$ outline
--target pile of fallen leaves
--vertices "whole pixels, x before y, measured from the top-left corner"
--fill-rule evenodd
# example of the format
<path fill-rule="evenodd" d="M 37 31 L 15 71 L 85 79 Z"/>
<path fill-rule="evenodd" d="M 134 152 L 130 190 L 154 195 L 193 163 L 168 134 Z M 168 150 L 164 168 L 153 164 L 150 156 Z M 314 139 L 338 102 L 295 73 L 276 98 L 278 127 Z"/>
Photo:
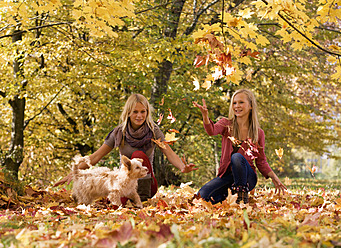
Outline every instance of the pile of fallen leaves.
<path fill-rule="evenodd" d="M 143 203 L 144 209 L 136 209 L 130 203 L 126 208 L 112 206 L 107 200 L 103 199 L 96 202 L 91 206 L 77 205 L 71 198 L 70 191 L 63 189 L 55 192 L 51 189 L 41 190 L 26 186 L 24 196 L 17 196 L 15 192 L 1 184 L 0 189 L 8 193 L 0 195 L 0 247 L 246 247 L 332 247 L 341 246 L 341 206 L 340 189 L 322 189 L 312 190 L 308 188 L 297 190 L 288 190 L 287 194 L 283 196 L 275 195 L 271 189 L 264 187 L 258 187 L 254 194 L 250 196 L 250 204 L 235 204 L 236 196 L 230 195 L 223 203 L 212 205 L 195 196 L 196 190 L 187 183 L 177 187 L 160 187 L 158 193 L 151 199 Z"/>

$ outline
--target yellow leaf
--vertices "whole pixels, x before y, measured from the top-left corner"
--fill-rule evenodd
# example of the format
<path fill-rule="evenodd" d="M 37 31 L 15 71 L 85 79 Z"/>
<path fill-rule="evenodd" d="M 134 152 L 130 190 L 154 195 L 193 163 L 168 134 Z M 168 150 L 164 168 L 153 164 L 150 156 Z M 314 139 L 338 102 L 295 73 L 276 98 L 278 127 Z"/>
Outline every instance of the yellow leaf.
<path fill-rule="evenodd" d="M 245 19 L 251 18 L 251 16 L 255 13 L 249 8 L 241 10 L 238 12 L 239 13 L 237 14 Z"/>
<path fill-rule="evenodd" d="M 202 85 L 202 87 L 206 89 L 207 90 L 210 88 L 212 84 L 211 81 L 206 80 Z"/>
<path fill-rule="evenodd" d="M 180 138 L 176 138 L 175 136 L 175 132 L 169 133 L 167 132 L 165 136 L 166 141 L 169 142 L 174 142 L 178 140 Z"/>
<path fill-rule="evenodd" d="M 256 39 L 256 43 L 261 45 L 264 46 L 268 44 L 270 44 L 269 40 L 263 36 L 259 35 L 258 35 Z"/>
<path fill-rule="evenodd" d="M 338 60 L 334 57 L 336 56 L 329 56 L 327 59 L 328 62 L 330 63 L 334 63 Z"/>
<path fill-rule="evenodd" d="M 335 45 L 331 45 L 327 48 L 337 50 L 341 50 L 341 47 Z"/>
<path fill-rule="evenodd" d="M 332 79 L 337 80 L 341 80 L 341 66 L 337 66 L 336 69 L 336 73 L 331 76 Z"/>
<path fill-rule="evenodd" d="M 298 41 L 294 42 L 291 46 L 294 50 L 301 50 L 303 46 L 302 42 Z"/>

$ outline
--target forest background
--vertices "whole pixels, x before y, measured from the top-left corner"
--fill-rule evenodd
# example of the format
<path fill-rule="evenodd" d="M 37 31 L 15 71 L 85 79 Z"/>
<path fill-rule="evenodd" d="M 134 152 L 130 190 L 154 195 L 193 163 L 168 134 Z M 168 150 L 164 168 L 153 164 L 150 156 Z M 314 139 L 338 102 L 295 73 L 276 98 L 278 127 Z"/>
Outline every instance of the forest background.
<path fill-rule="evenodd" d="M 167 185 L 190 181 L 199 186 L 215 176 L 220 156 L 220 137 L 209 137 L 203 129 L 200 111 L 192 106 L 192 102 L 206 99 L 211 119 L 215 121 L 223 116 L 228 116 L 228 108 L 231 95 L 238 88 L 250 88 L 258 99 L 260 123 L 266 135 L 266 155 L 271 166 L 280 177 L 310 176 L 309 171 L 315 164 L 318 168 L 317 176 L 324 178 L 340 178 L 340 144 L 341 44 L 340 1 L 285 1 L 281 0 L 263 1 L 186 0 L 86 1 L 57 0 L 37 1 L 0 1 L 0 162 L 6 177 L 19 178 L 21 182 L 46 187 L 68 173 L 71 159 L 77 154 L 87 155 L 99 148 L 107 134 L 116 126 L 123 106 L 128 96 L 133 93 L 143 93 L 155 107 L 154 118 L 155 122 L 163 115 L 160 127 L 162 131 L 176 136 L 172 147 L 180 156 L 185 155 L 188 161 L 196 164 L 200 170 L 182 175 L 173 170 L 160 152 L 156 153 L 154 167 L 160 184 Z M 106 166 L 118 166 L 118 151 L 114 151 L 100 163 Z M 330 159 L 328 163 L 323 163 L 321 157 Z M 175 121 L 168 119 L 169 115 L 175 116 Z M 175 128 L 179 133 L 168 131 Z"/>

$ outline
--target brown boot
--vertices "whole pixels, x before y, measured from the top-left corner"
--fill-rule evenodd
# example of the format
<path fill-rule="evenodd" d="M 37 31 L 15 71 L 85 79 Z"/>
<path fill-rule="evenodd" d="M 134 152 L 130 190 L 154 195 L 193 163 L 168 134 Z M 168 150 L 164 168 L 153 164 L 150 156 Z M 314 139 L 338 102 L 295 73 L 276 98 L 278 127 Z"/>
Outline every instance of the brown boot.
<path fill-rule="evenodd" d="M 249 201 L 248 192 L 249 191 L 247 186 L 238 186 L 232 185 L 231 190 L 232 188 L 232 194 L 236 194 L 236 192 L 238 196 L 236 202 L 238 205 L 242 200 L 246 205 Z"/>
<path fill-rule="evenodd" d="M 239 191 L 241 192 L 237 192 L 238 196 L 238 197 L 236 201 L 237 205 L 238 204 L 242 201 L 245 203 L 243 204 L 247 204 L 249 201 L 248 192 L 246 191 L 247 192 Z"/>

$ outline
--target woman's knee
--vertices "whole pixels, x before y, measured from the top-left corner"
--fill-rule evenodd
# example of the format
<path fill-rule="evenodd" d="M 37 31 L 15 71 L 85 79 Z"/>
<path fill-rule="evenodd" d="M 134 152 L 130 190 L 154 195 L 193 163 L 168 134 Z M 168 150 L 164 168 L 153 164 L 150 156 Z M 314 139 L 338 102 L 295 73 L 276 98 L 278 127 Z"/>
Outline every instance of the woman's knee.
<path fill-rule="evenodd" d="M 208 201 L 211 193 L 211 190 L 207 189 L 204 185 L 198 192 L 198 195 L 205 200 Z"/>
<path fill-rule="evenodd" d="M 231 157 L 231 162 L 232 166 L 239 166 L 243 165 L 243 160 L 245 159 L 242 154 L 238 153 L 234 153 Z"/>

